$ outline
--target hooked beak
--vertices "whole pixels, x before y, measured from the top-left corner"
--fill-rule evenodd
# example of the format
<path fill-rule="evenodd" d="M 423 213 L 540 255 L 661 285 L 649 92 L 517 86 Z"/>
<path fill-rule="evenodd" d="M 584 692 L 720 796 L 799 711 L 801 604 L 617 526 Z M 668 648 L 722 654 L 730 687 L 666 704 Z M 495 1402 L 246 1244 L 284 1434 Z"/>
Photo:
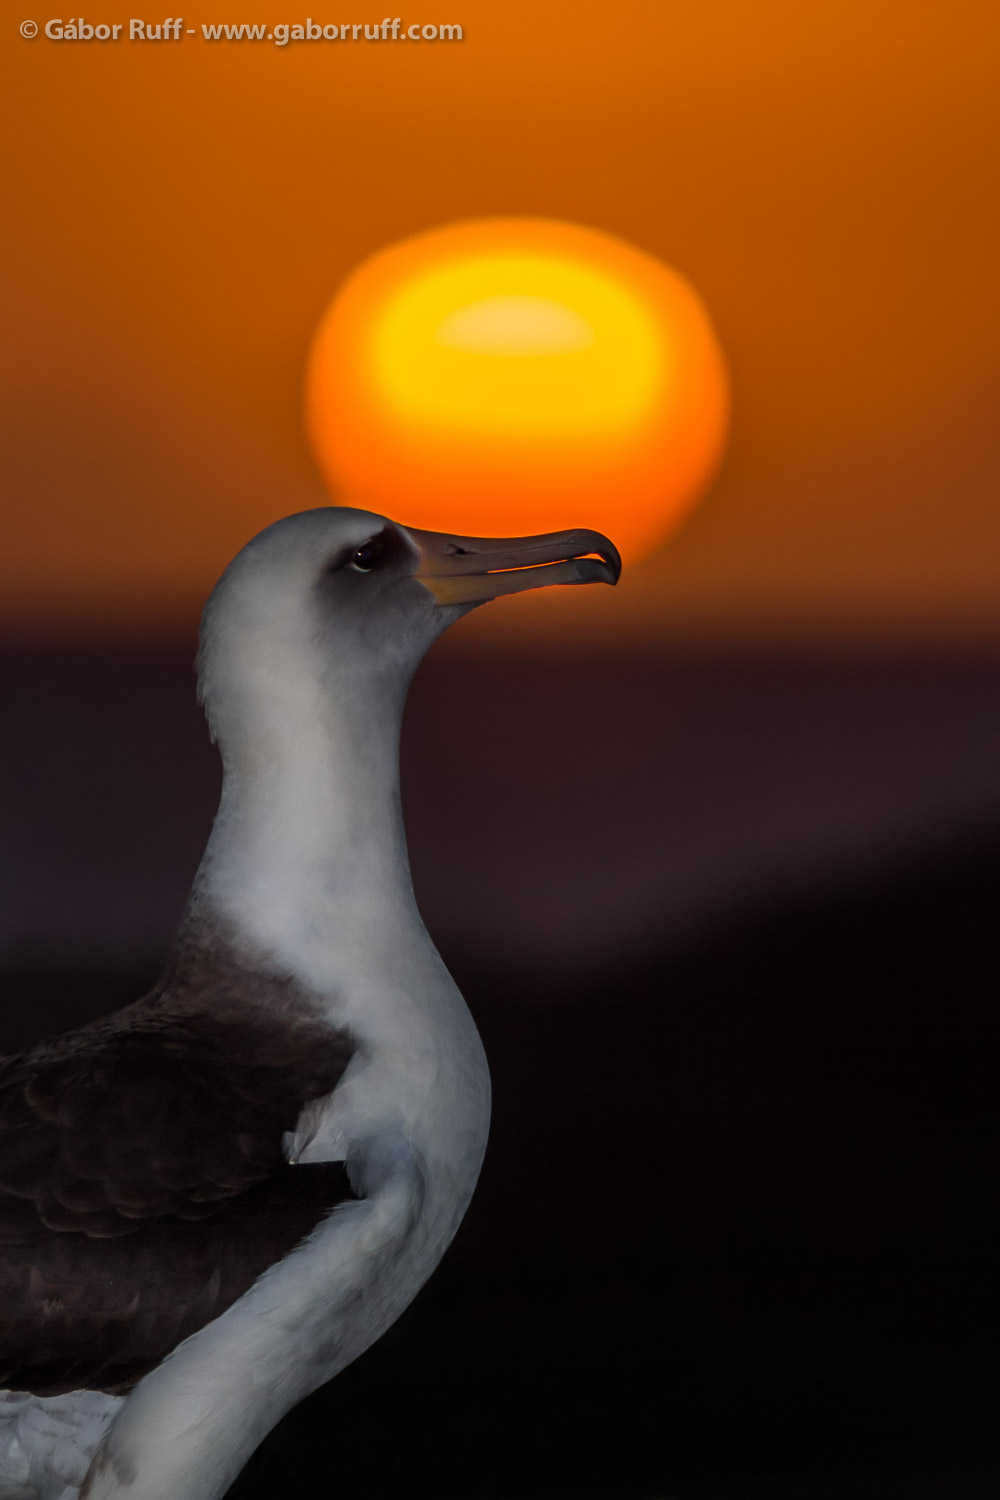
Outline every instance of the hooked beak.
<path fill-rule="evenodd" d="M 605 536 L 593 530 L 581 529 L 521 538 L 471 538 L 401 527 L 420 552 L 420 564 L 415 575 L 440 605 L 473 604 L 531 589 L 553 585 L 603 582 L 616 585 L 621 572 L 621 561 L 617 550 Z"/>

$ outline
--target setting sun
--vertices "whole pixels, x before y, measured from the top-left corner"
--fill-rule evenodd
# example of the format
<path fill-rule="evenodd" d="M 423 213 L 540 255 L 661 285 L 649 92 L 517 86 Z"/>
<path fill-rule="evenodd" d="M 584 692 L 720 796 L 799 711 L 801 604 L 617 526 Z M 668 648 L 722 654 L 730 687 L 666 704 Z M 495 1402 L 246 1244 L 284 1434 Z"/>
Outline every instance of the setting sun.
<path fill-rule="evenodd" d="M 609 532 L 627 557 L 641 556 L 664 539 L 704 486 L 721 453 L 729 411 L 724 359 L 699 298 L 681 277 L 648 255 L 598 231 L 544 220 L 500 219 L 454 225 L 409 239 L 369 258 L 346 282 L 323 317 L 311 351 L 307 380 L 308 426 L 316 458 L 338 501 L 369 505 L 420 527 L 466 533 L 509 535 L 584 525 Z"/>

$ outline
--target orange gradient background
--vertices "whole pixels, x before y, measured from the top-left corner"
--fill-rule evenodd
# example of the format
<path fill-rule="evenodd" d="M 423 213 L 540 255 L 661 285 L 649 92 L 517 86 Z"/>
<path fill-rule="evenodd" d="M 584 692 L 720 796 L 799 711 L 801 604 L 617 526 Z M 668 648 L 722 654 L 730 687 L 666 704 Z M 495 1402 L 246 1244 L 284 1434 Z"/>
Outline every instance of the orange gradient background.
<path fill-rule="evenodd" d="M 674 266 L 706 301 L 732 371 L 734 430 L 718 479 L 665 550 L 629 571 L 620 588 L 519 599 L 469 620 L 463 641 L 572 638 L 631 641 L 1000 641 L 1000 436 L 996 419 L 1000 305 L 996 292 L 1000 12 L 990 3 L 726 1 L 711 5 L 629 0 L 615 6 L 452 0 L 431 17 L 463 25 L 462 43 L 257 44 L 247 43 L 72 44 L 22 40 L 9 20 L 0 39 L 8 120 L 3 523 L 0 539 L 0 626 L 9 633 L 154 635 L 190 631 L 207 588 L 237 546 L 274 517 L 326 499 L 303 434 L 302 383 L 309 343 L 333 292 L 366 257 L 409 236 L 455 220 L 500 215 L 538 216 L 594 226 Z M 216 5 L 184 22 L 266 20 L 274 8 L 248 0 L 229 15 Z"/>

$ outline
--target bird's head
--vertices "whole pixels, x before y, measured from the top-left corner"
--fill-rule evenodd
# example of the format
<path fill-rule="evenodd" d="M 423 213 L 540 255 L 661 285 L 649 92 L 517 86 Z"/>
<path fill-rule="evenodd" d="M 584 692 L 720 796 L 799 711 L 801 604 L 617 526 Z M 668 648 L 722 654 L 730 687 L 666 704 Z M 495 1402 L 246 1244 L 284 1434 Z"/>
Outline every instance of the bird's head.
<path fill-rule="evenodd" d="M 413 529 L 366 510 L 332 506 L 293 514 L 264 529 L 241 550 L 216 584 L 204 611 L 199 658 L 201 692 L 214 732 L 225 736 L 226 720 L 269 705 L 268 717 L 295 712 L 302 723 L 303 698 L 334 687 L 340 696 L 371 692 L 401 700 L 411 675 L 429 646 L 450 624 L 480 604 L 500 596 L 551 585 L 617 581 L 622 567 L 612 542 L 596 531 L 578 530 L 512 539 L 464 537 Z"/>

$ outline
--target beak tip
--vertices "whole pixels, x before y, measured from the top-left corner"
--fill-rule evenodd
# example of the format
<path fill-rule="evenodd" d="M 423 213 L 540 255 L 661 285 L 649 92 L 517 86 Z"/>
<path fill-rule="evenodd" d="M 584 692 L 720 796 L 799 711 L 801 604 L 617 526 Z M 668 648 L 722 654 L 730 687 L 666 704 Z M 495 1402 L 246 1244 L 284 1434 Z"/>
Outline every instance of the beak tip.
<path fill-rule="evenodd" d="M 621 577 L 623 566 L 620 553 L 613 543 L 602 533 L 590 532 L 582 534 L 588 549 L 599 556 L 606 570 L 604 580 L 612 586 L 616 586 Z"/>

